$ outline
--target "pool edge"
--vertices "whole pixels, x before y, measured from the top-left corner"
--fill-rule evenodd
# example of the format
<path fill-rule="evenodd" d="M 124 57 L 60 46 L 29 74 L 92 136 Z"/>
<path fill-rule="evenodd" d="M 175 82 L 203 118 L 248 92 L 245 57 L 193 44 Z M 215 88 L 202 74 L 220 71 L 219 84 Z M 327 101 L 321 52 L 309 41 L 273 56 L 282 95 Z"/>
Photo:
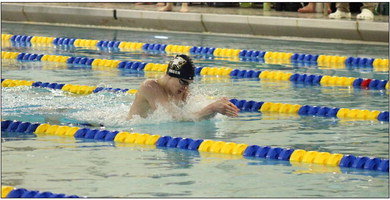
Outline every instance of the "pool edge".
<path fill-rule="evenodd" d="M 389 42 L 388 31 L 388 23 L 382 22 L 371 22 L 352 20 L 307 19 L 303 18 L 294 18 L 248 15 L 250 16 L 213 14 L 164 12 L 135 10 L 104 8 L 96 8 L 61 6 L 31 5 L 16 3 L 2 3 L 2 20 L 20 22 L 26 21 L 31 22 L 59 23 L 72 24 L 138 28 L 171 31 L 181 31 L 197 33 L 220 33 L 255 36 L 283 36 L 309 38 L 318 38 L 339 39 L 363 41 Z"/>

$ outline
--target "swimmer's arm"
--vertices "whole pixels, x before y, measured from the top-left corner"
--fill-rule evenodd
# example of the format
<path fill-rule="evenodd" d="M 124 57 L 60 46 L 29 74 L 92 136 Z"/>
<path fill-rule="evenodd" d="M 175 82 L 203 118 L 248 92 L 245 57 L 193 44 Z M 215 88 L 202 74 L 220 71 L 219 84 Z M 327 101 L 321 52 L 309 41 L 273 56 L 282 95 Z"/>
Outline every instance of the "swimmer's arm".
<path fill-rule="evenodd" d="M 212 118 L 213 117 L 218 113 L 214 111 L 213 106 L 212 104 L 211 104 L 207 106 L 201 110 L 197 112 L 193 113 L 193 120 L 195 121 L 199 121 Z"/>
<path fill-rule="evenodd" d="M 195 119 L 197 121 L 201 120 L 208 119 L 215 116 L 218 113 L 231 117 L 237 117 L 240 110 L 226 98 L 222 98 L 210 104 L 201 110 L 201 111 L 194 113 Z"/>
<path fill-rule="evenodd" d="M 230 102 L 228 98 L 222 98 L 208 105 L 199 111 L 194 113 L 191 115 L 183 115 L 182 112 L 170 104 L 168 103 L 164 105 L 164 107 L 171 111 L 172 116 L 177 120 L 184 121 L 199 121 L 212 118 L 213 117 L 218 113 L 231 117 L 237 117 L 240 110 L 235 105 Z"/>

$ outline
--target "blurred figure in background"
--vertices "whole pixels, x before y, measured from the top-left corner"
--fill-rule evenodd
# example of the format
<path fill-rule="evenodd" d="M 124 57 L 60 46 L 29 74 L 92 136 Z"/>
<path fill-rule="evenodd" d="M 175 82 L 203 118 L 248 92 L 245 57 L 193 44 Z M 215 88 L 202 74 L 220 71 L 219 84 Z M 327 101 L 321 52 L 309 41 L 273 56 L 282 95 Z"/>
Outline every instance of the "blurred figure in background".
<path fill-rule="evenodd" d="M 154 3 L 142 2 L 138 2 L 134 4 L 137 5 L 150 5 Z"/>
<path fill-rule="evenodd" d="M 336 12 L 330 14 L 329 17 L 330 18 L 334 19 L 347 18 L 351 18 L 351 15 L 349 3 L 336 3 L 336 8 L 337 8 Z M 368 20 L 373 20 L 374 18 L 374 13 L 373 15 L 374 10 L 378 3 L 373 3 L 363 2 L 363 6 L 361 8 L 361 13 L 357 15 L 357 19 Z"/>
<path fill-rule="evenodd" d="M 173 3 L 165 3 L 167 4 L 163 7 L 158 10 L 160 11 L 172 11 L 173 9 Z M 188 3 L 181 3 L 181 7 L 180 12 L 187 12 L 189 11 L 188 7 Z"/>
<path fill-rule="evenodd" d="M 310 13 L 321 12 L 323 11 L 316 10 L 316 4 L 315 2 L 311 2 L 309 3 L 305 6 L 301 8 L 298 9 L 298 12 L 303 13 Z M 327 11 L 327 14 L 330 14 L 332 11 L 330 7 L 330 3 L 324 3 L 326 7 Z"/>

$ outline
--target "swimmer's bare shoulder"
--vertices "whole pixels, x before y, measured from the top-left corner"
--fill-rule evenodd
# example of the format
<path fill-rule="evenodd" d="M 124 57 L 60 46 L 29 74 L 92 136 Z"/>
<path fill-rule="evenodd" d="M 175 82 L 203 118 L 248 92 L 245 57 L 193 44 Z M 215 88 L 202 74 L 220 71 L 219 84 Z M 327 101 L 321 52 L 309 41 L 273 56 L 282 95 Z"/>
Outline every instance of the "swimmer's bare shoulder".
<path fill-rule="evenodd" d="M 163 95 L 163 89 L 157 82 L 157 80 L 152 79 L 148 79 L 142 83 L 139 89 L 139 91 L 140 95 L 144 96 L 149 103 L 152 104 L 153 104 L 156 99 Z"/>
<path fill-rule="evenodd" d="M 131 119 L 133 115 L 138 115 L 144 118 L 147 117 L 148 114 L 150 110 L 155 110 L 156 108 L 156 99 L 158 99 L 158 96 L 162 94 L 162 89 L 160 85 L 158 84 L 156 80 L 148 79 L 141 83 L 140 87 L 137 93 L 136 94 L 135 99 L 131 107 L 128 115 L 128 119 Z"/>

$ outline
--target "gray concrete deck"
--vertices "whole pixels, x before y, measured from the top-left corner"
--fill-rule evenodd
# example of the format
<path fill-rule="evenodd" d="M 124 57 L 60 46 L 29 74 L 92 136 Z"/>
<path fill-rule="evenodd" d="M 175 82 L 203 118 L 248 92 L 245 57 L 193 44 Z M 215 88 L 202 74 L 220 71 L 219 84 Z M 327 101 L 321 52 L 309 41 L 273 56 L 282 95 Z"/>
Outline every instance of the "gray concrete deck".
<path fill-rule="evenodd" d="M 309 13 L 265 11 L 259 8 L 221 8 L 207 7 L 199 5 L 191 6 L 189 13 L 182 13 L 178 12 L 180 7 L 176 6 L 173 12 L 160 12 L 155 5 L 136 5 L 133 3 L 102 3 L 2 3 L 2 21 L 35 22 L 88 25 L 119 27 L 139 28 L 151 30 L 160 30 L 203 33 L 218 33 L 235 34 L 251 36 L 281 36 L 311 38 L 339 39 L 361 41 L 389 42 L 388 20 L 388 16 L 376 16 L 375 21 L 365 21 L 357 20 L 354 15 L 352 19 L 336 20 L 330 19 L 321 13 Z"/>

